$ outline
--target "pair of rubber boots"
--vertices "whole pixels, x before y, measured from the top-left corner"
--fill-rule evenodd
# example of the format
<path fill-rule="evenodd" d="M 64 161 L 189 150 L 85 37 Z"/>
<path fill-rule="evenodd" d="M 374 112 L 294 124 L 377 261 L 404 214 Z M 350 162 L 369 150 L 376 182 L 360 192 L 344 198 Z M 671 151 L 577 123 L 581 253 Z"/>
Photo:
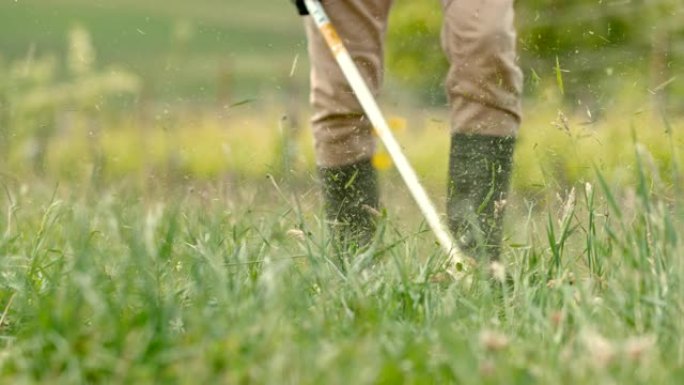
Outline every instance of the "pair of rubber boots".
<path fill-rule="evenodd" d="M 447 209 L 449 229 L 464 252 L 479 260 L 498 260 L 500 255 L 503 230 L 503 217 L 510 180 L 515 139 L 511 137 L 498 137 L 478 135 L 454 134 L 451 139 Z M 369 244 L 375 234 L 377 210 L 379 206 L 377 174 L 369 159 L 351 165 L 329 168 L 319 168 L 319 174 L 322 182 L 326 214 L 335 245 L 345 250 L 359 249 Z"/>

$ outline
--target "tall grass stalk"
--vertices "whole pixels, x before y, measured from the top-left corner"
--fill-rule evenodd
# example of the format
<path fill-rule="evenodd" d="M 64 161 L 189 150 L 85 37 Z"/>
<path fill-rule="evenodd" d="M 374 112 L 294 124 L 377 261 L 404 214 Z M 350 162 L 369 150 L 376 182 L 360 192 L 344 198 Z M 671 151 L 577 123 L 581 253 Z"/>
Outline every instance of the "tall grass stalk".
<path fill-rule="evenodd" d="M 381 232 L 372 251 L 337 261 L 338 251 L 330 243 L 315 195 L 297 186 L 264 179 L 241 187 L 239 195 L 219 184 L 172 190 L 164 194 L 143 193 L 136 187 L 112 185 L 96 194 L 66 183 L 55 189 L 37 181 L 27 185 L 5 182 L 8 197 L 1 217 L 0 264 L 0 381 L 4 383 L 420 383 L 676 383 L 684 361 L 682 244 L 676 204 L 659 192 L 668 191 L 640 150 L 635 152 L 639 184 L 632 189 L 615 189 L 599 171 L 595 185 L 585 185 L 580 193 L 567 192 L 560 209 L 551 204 L 519 220 L 532 231 L 524 243 L 508 249 L 501 265 L 475 269 L 470 276 L 458 282 L 442 279 L 439 249 L 415 218 L 395 218 L 390 206 L 381 221 Z"/>

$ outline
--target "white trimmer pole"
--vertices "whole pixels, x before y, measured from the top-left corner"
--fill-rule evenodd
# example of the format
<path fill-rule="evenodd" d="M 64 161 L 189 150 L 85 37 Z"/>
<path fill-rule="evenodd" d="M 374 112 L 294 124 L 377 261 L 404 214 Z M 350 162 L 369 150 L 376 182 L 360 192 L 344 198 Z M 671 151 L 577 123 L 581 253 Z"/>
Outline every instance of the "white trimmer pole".
<path fill-rule="evenodd" d="M 320 2 L 313 0 L 305 0 L 306 7 L 325 40 L 376 132 L 389 153 L 400 174 L 442 248 L 449 258 L 449 265 L 456 267 L 463 267 L 467 259 L 446 229 L 429 197 L 420 182 L 415 172 L 402 151 L 379 107 L 373 95 L 332 24 Z"/>

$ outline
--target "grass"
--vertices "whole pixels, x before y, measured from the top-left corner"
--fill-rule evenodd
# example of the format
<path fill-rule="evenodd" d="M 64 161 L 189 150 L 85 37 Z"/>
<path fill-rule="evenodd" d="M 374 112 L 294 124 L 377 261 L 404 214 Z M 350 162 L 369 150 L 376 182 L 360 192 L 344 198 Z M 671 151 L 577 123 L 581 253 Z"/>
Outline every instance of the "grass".
<path fill-rule="evenodd" d="M 199 3 L 121 0 L 115 5 L 83 0 L 28 1 L 0 4 L 0 46 L 9 66 L 0 61 L 0 146 L 0 383 L 25 384 L 52 383 L 325 383 L 446 383 L 477 384 L 676 383 L 684 373 L 682 227 L 681 177 L 683 120 L 677 116 L 665 121 L 651 111 L 643 81 L 624 82 L 623 91 L 605 101 L 606 108 L 596 120 L 581 106 L 571 109 L 560 101 L 555 79 L 538 79 L 534 86 L 539 98 L 529 104 L 517 151 L 513 195 L 508 204 L 506 247 L 502 264 L 476 268 L 460 282 L 445 279 L 440 251 L 393 170 L 381 172 L 385 216 L 374 252 L 350 257 L 341 269 L 322 222 L 309 131 L 283 132 L 282 112 L 307 114 L 262 91 L 282 86 L 300 46 L 301 28 L 296 18 L 282 17 L 291 4 L 208 0 Z M 444 111 L 408 109 L 391 94 L 385 101 L 408 155 L 434 197 L 443 198 L 448 131 Z M 101 65 L 84 75 L 66 73 L 66 34 L 76 20 L 89 30 Z M 219 91 L 222 61 L 234 53 L 240 51 L 234 97 L 227 108 L 206 97 Z M 106 83 L 113 62 L 135 74 L 128 87 Z M 271 25 L 268 34 L 253 25 Z"/>
<path fill-rule="evenodd" d="M 268 173 L 279 175 L 283 173 L 282 156 L 286 142 L 296 148 L 291 169 L 301 175 L 313 167 L 312 138 L 307 124 L 302 124 L 290 139 L 279 118 L 287 109 L 276 101 L 270 108 L 262 108 L 251 103 L 226 110 L 209 108 L 169 108 L 153 116 L 142 107 L 123 117 L 113 117 L 106 114 L 93 115 L 57 113 L 57 122 L 45 148 L 45 173 L 76 182 L 88 177 L 99 158 L 104 159 L 102 174 L 107 182 L 133 176 L 143 180 L 150 175 L 209 180 L 235 175 L 259 178 Z M 632 101 L 620 102 L 602 118 L 588 124 L 584 113 L 564 113 L 557 103 L 540 101 L 529 106 L 529 111 L 536 111 L 525 118 L 517 148 L 514 190 L 525 196 L 548 195 L 554 197 L 556 193 L 595 179 L 595 167 L 599 169 L 611 183 L 622 188 L 636 183 L 633 149 L 636 142 L 647 167 L 667 184 L 678 178 L 673 166 L 684 161 L 682 128 L 684 123 L 681 118 L 672 118 L 668 125 L 648 110 L 639 111 L 639 102 Z M 388 116 L 406 123 L 398 124 L 396 134 L 421 178 L 431 190 L 441 193 L 445 182 L 448 142 L 440 139 L 449 136 L 445 111 L 434 110 L 422 111 L 409 107 L 389 111 Z M 15 176 L 31 172 L 31 154 L 27 149 L 38 134 L 24 133 L 14 136 L 12 148 L 4 153 L 5 163 Z M 389 178 L 395 174 L 390 170 L 382 170 Z M 298 112 L 301 121 L 306 112 Z M 92 126 L 99 132 L 94 138 Z"/>
<path fill-rule="evenodd" d="M 503 266 L 513 283 L 505 284 L 489 277 L 485 265 L 460 282 L 440 280 L 439 249 L 413 212 L 404 212 L 399 218 L 390 207 L 383 237 L 372 264 L 364 268 L 339 270 L 320 221 L 316 194 L 305 185 L 253 180 L 156 186 L 144 189 L 120 182 L 99 190 L 76 184 L 53 185 L 39 181 L 2 179 L 5 188 L 0 243 L 0 311 L 0 381 L 4 383 L 478 383 L 674 383 L 681 374 L 684 358 L 682 280 L 681 206 L 663 200 L 650 169 L 638 167 L 635 189 L 612 191 L 605 179 L 565 197 L 560 211 L 549 205 L 527 219 L 516 215 L 511 233 L 528 232 L 523 241 L 507 248 Z M 409 201 L 393 195 L 397 205 L 410 205 Z"/>

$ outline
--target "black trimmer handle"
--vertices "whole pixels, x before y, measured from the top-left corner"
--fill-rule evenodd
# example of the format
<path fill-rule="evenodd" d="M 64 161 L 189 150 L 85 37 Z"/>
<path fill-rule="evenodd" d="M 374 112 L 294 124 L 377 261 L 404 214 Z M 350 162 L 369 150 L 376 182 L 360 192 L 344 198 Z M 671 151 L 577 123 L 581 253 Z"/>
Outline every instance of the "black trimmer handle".
<path fill-rule="evenodd" d="M 309 13 L 305 5 L 304 0 L 291 0 L 295 5 L 297 8 L 299 14 L 303 16 L 308 15 L 309 15 Z"/>

